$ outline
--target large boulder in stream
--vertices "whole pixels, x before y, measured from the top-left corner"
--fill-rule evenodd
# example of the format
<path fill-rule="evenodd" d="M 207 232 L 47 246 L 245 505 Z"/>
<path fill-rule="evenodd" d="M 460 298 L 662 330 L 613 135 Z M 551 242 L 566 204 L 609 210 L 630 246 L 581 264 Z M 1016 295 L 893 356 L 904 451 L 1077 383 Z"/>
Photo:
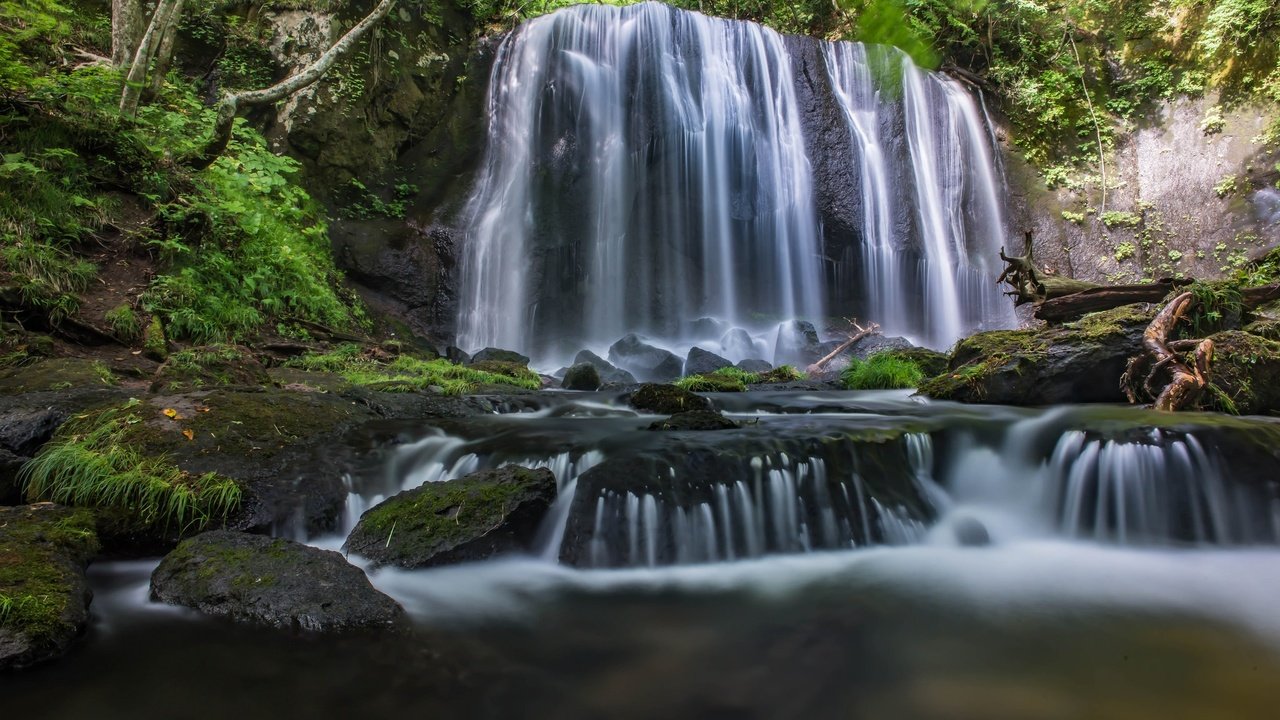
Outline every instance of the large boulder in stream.
<path fill-rule="evenodd" d="M 0 508 L 0 672 L 29 666 L 64 654 L 86 626 L 91 592 L 84 574 L 85 566 L 98 550 L 93 517 L 88 511 L 42 503 L 34 505 Z"/>
<path fill-rule="evenodd" d="M 713 407 L 711 401 L 704 397 L 674 385 L 648 383 L 641 386 L 626 398 L 626 402 L 636 409 L 664 415 L 673 415 L 684 412 L 698 410 L 712 411 Z"/>
<path fill-rule="evenodd" d="M 793 320 L 782 323 L 779 327 L 774 352 L 774 364 L 788 364 L 804 368 L 822 358 L 822 347 L 816 329 L 811 322 L 799 320 Z"/>
<path fill-rule="evenodd" d="M 203 613 L 253 624 L 318 632 L 393 627 L 407 619 L 403 610 L 394 600 L 373 588 L 362 570 L 348 563 L 340 553 L 319 549 L 285 539 L 222 530 L 209 532 L 185 540 L 161 561 L 151 578 L 151 596 L 158 601 L 195 608 Z"/>
<path fill-rule="evenodd" d="M 1142 333 L 1154 315 L 1154 309 L 1144 305 L 1129 305 L 1110 311 L 1092 314 L 1075 323 L 1041 329 L 1007 330 L 980 332 L 960 341 L 951 352 L 946 372 L 921 384 L 918 392 L 929 397 L 957 401 L 1032 406 L 1062 403 L 1099 402 L 1126 402 L 1119 380 L 1130 357 L 1140 352 Z"/>
<path fill-rule="evenodd" d="M 684 365 L 684 375 L 699 375 L 712 373 L 720 369 L 734 366 L 731 361 L 716 354 L 695 346 L 689 350 Z"/>
<path fill-rule="evenodd" d="M 635 375 L 639 380 L 649 382 L 664 382 L 674 380 L 681 376 L 684 363 L 675 354 L 644 342 L 638 335 L 631 333 L 616 342 L 609 348 L 608 357 L 609 361 Z"/>
<path fill-rule="evenodd" d="M 472 365 L 488 361 L 494 361 L 506 363 L 512 363 L 521 366 L 527 366 L 530 361 L 529 357 L 514 351 L 491 347 L 487 347 L 476 352 L 470 359 L 468 364 Z"/>
<path fill-rule="evenodd" d="M 363 556 L 378 565 L 395 565 L 412 568 L 486 559 L 499 554 L 531 549 L 542 521 L 557 496 L 556 477 L 546 468 L 530 469 L 515 465 L 479 472 L 448 482 L 428 482 L 417 488 L 401 492 L 363 514 L 344 546 L 345 550 Z"/>
<path fill-rule="evenodd" d="M 578 363 L 567 369 L 561 382 L 561 387 L 568 390 L 589 391 L 594 391 L 599 389 L 603 383 L 598 369 L 590 363 Z"/>

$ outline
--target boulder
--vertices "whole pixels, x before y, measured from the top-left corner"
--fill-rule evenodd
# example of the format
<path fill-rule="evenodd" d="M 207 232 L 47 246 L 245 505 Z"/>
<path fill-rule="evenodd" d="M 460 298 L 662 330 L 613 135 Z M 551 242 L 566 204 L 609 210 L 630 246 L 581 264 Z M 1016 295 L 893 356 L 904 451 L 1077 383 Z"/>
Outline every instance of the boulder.
<path fill-rule="evenodd" d="M 780 324 L 774 350 L 773 362 L 778 365 L 788 364 L 803 368 L 815 362 L 822 357 L 821 346 L 816 329 L 811 322 L 799 320 L 792 320 Z"/>
<path fill-rule="evenodd" d="M 708 374 L 725 367 L 732 367 L 733 363 L 725 358 L 695 346 L 689 350 L 684 365 L 684 375 L 695 375 Z"/>
<path fill-rule="evenodd" d="M 916 347 L 906 338 L 895 336 L 886 336 L 876 334 L 866 336 L 850 347 L 850 356 L 860 359 L 865 359 L 874 354 L 889 351 L 911 350 Z"/>
<path fill-rule="evenodd" d="M 736 367 L 746 372 L 753 373 L 761 373 L 769 371 L 773 369 L 772 364 L 761 359 L 749 358 L 736 363 Z"/>
<path fill-rule="evenodd" d="M 761 355 L 757 350 L 754 341 L 746 330 L 739 328 L 733 328 L 724 334 L 720 340 L 722 354 L 727 357 L 744 359 Z"/>
<path fill-rule="evenodd" d="M 556 498 L 556 478 L 549 470 L 509 466 L 475 473 L 453 481 L 425 483 L 420 487 L 402 492 L 364 513 L 344 545 L 345 550 L 363 556 L 378 565 L 395 565 L 413 568 L 487 559 L 498 554 L 525 551 L 531 548 L 543 518 Z"/>
<path fill-rule="evenodd" d="M 649 426 L 648 430 L 659 431 L 706 431 L 738 428 L 739 424 L 727 418 L 721 413 L 703 409 L 698 409 L 674 414 L 665 420 L 656 421 Z"/>
<path fill-rule="evenodd" d="M 1140 351 L 1142 334 L 1155 311 L 1134 305 L 1087 316 L 1079 322 L 1041 329 L 1007 330 L 980 332 L 960 341 L 951 352 L 946 371 L 920 384 L 919 393 L 932 398 L 971 402 L 1034 406 L 1062 403 L 1126 402 L 1119 380 L 1131 356 Z"/>
<path fill-rule="evenodd" d="M 38 407 L 30 408 L 16 407 L 8 410 L 0 411 L 0 450 L 7 450 L 18 456 L 29 456 L 50 439 L 57 428 L 67 418 L 67 413 L 59 409 L 48 407 Z"/>
<path fill-rule="evenodd" d="M 594 366 L 598 371 L 603 384 L 634 384 L 637 380 L 631 373 L 618 368 L 609 362 L 588 350 L 583 349 L 574 357 L 574 365 L 588 363 Z"/>
<path fill-rule="evenodd" d="M 17 455 L 0 447 L 0 505 L 16 505 L 22 503 L 22 493 L 18 475 L 20 468 L 29 458 Z"/>
<path fill-rule="evenodd" d="M 465 365 L 470 363 L 472 358 L 470 354 L 455 346 L 451 345 L 446 347 L 445 353 L 445 357 L 449 362 L 460 365 Z"/>
<path fill-rule="evenodd" d="M 223 530 L 207 532 L 184 541 L 161 561 L 151 577 L 151 593 L 153 600 L 195 608 L 205 614 L 224 617 L 240 622 L 306 631 L 327 632 L 366 628 L 390 628 L 405 621 L 405 612 L 394 600 L 373 588 L 362 570 L 348 563 L 340 553 L 319 549 L 289 540 Z"/>
<path fill-rule="evenodd" d="M 63 655 L 85 628 L 88 620 L 88 607 L 92 594 L 84 574 L 85 567 L 99 549 L 92 515 L 86 510 L 40 503 L 34 505 L 0 508 L 0 595 L 6 599 L 6 610 L 0 614 L 0 672 L 25 667 Z"/>
<path fill-rule="evenodd" d="M 530 358 L 514 351 L 490 347 L 487 347 L 475 353 L 470 359 L 469 364 L 473 364 L 488 361 L 498 361 L 506 363 L 513 363 L 522 366 L 526 366 L 530 363 Z"/>
<path fill-rule="evenodd" d="M 702 339 L 719 337 L 725 333 L 729 328 L 729 324 L 719 319 L 708 317 L 703 317 L 685 324 L 685 332 L 689 337 Z"/>
<path fill-rule="evenodd" d="M 568 390 L 593 391 L 598 390 L 603 383 L 598 369 L 590 363 L 580 363 L 574 365 L 565 372 L 561 383 L 561 387 Z"/>
<path fill-rule="evenodd" d="M 693 410 L 713 410 L 713 405 L 709 399 L 670 384 L 643 384 L 626 398 L 626 402 L 636 409 L 663 415 L 670 415 Z"/>
<path fill-rule="evenodd" d="M 678 379 L 681 375 L 684 364 L 679 357 L 670 352 L 645 343 L 638 335 L 631 333 L 616 342 L 609 348 L 608 358 L 610 362 L 632 373 L 643 382 L 663 382 Z"/>

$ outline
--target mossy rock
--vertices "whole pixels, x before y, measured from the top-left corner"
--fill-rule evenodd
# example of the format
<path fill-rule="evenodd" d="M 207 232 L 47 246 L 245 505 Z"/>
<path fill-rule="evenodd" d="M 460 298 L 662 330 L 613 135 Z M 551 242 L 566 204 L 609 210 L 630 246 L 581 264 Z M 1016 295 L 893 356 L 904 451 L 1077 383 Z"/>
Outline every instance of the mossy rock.
<path fill-rule="evenodd" d="M 270 385 L 272 381 L 266 370 L 247 347 L 232 345 L 209 345 L 195 347 L 172 353 L 159 368 L 150 388 L 152 392 L 173 392 L 223 386 L 259 386 Z"/>
<path fill-rule="evenodd" d="M 712 404 L 709 400 L 694 393 L 669 384 L 645 383 L 628 397 L 627 402 L 636 409 L 663 415 L 672 415 L 682 412 L 694 410 L 713 410 Z"/>
<path fill-rule="evenodd" d="M 1210 369 L 1210 381 L 1221 393 L 1211 392 L 1202 397 L 1202 402 L 1209 408 L 1240 414 L 1280 414 L 1280 342 L 1241 331 L 1232 330 L 1215 334 L 1209 337 L 1214 343 L 1214 354 Z"/>
<path fill-rule="evenodd" d="M 599 389 L 603 383 L 600 372 L 597 367 L 587 361 L 573 365 L 566 371 L 560 387 L 568 390 L 589 391 L 594 391 Z"/>
<path fill-rule="evenodd" d="M 694 392 L 744 392 L 748 389 L 742 378 L 730 375 L 713 373 L 688 376 L 680 381 L 685 389 Z"/>
<path fill-rule="evenodd" d="M 1131 305 L 1086 316 L 1076 323 L 1041 329 L 1007 330 L 981 332 L 959 341 L 951 352 L 945 372 L 922 383 L 918 392 L 931 398 L 970 402 L 1033 406 L 1071 402 L 1126 402 L 1119 381 L 1131 356 L 1140 351 L 1142 333 L 1154 315 L 1154 309 L 1145 305 Z"/>
<path fill-rule="evenodd" d="M 426 483 L 417 488 L 399 493 L 365 513 L 347 540 L 344 549 L 362 556 L 379 565 L 394 565 L 411 568 L 485 559 L 501 553 L 529 550 L 542 520 L 556 497 L 556 479 L 549 470 L 509 466 L 472 474 L 454 481 Z"/>
<path fill-rule="evenodd" d="M 110 369 L 100 362 L 77 358 L 58 358 L 45 360 L 32 364 L 0 371 L 0 395 L 8 395 L 46 391 L 59 391 L 109 388 L 117 385 L 117 379 Z"/>
<path fill-rule="evenodd" d="M 657 421 L 651 424 L 648 429 L 656 431 L 707 431 L 739 428 L 739 424 L 727 418 L 721 413 L 708 410 L 693 410 L 675 414 L 665 420 Z"/>
<path fill-rule="evenodd" d="M 502 360 L 483 360 L 470 363 L 472 369 L 522 380 L 539 380 L 538 374 L 529 369 L 526 364 L 514 361 Z"/>
<path fill-rule="evenodd" d="M 246 623 L 313 632 L 341 631 L 363 628 L 390 628 L 403 624 L 406 617 L 402 607 L 372 586 L 362 570 L 348 563 L 341 554 L 282 539 L 221 530 L 187 539 L 161 561 L 151 577 L 151 598 L 162 602 L 195 608 L 201 612 Z"/>
<path fill-rule="evenodd" d="M 84 567 L 99 549 L 93 518 L 90 512 L 44 503 L 34 505 L 0 508 L 0 671 L 25 667 L 63 655 L 85 628 L 88 618 L 88 605 L 92 594 L 84 575 Z"/>

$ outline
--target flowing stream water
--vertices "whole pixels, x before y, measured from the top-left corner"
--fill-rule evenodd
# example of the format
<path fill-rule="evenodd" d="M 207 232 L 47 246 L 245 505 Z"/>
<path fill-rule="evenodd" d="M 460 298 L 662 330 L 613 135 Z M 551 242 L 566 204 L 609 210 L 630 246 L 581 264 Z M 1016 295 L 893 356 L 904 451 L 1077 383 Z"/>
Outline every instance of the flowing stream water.
<path fill-rule="evenodd" d="M 538 358 L 563 358 L 586 346 L 599 350 L 630 331 L 673 343 L 721 339 L 689 336 L 688 321 L 707 316 L 754 332 L 791 317 L 822 322 L 827 315 L 857 315 L 938 348 L 980 325 L 1008 326 L 1014 321 L 1008 303 L 995 288 L 993 263 L 1005 236 L 1002 180 L 992 156 L 989 128 L 968 90 L 944 76 L 920 70 L 896 49 L 782 36 L 754 23 L 729 21 L 649 3 L 622 8 L 582 4 L 521 24 L 499 47 L 488 86 L 488 149 L 465 216 L 458 344 L 468 350 L 489 346 L 519 349 Z"/>
<path fill-rule="evenodd" d="M 656 432 L 615 393 L 542 394 L 507 413 L 404 425 L 401 439 L 354 478 L 345 528 L 308 542 L 336 549 L 361 510 L 400 490 L 508 463 L 548 467 L 557 475 L 561 496 L 548 515 L 538 548 L 526 556 L 428 570 L 371 569 L 372 582 L 406 606 L 416 627 L 409 635 L 318 637 L 235 627 L 146 601 L 152 561 L 95 565 L 94 629 L 79 650 L 61 662 L 3 679 L 7 709 L 47 717 L 345 716 L 594 717 L 1271 718 L 1280 696 L 1280 549 L 1280 484 L 1256 454 L 1280 438 L 1280 422 L 1093 406 L 1036 410 L 921 402 L 902 392 L 792 392 L 711 395 L 741 429 L 709 432 Z"/>

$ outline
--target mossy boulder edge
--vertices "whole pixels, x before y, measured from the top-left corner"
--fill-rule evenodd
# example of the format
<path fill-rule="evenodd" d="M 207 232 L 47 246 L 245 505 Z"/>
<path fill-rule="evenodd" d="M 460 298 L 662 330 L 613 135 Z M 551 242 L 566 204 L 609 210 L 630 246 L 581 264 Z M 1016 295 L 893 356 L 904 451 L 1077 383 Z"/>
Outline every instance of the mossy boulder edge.
<path fill-rule="evenodd" d="M 362 556 L 378 565 L 393 565 L 412 568 L 486 559 L 502 553 L 531 549 L 542 520 L 556 497 L 556 478 L 549 470 L 508 466 L 475 473 L 453 481 L 426 483 L 420 487 L 402 492 L 364 513 L 344 546 L 344 550 Z"/>

